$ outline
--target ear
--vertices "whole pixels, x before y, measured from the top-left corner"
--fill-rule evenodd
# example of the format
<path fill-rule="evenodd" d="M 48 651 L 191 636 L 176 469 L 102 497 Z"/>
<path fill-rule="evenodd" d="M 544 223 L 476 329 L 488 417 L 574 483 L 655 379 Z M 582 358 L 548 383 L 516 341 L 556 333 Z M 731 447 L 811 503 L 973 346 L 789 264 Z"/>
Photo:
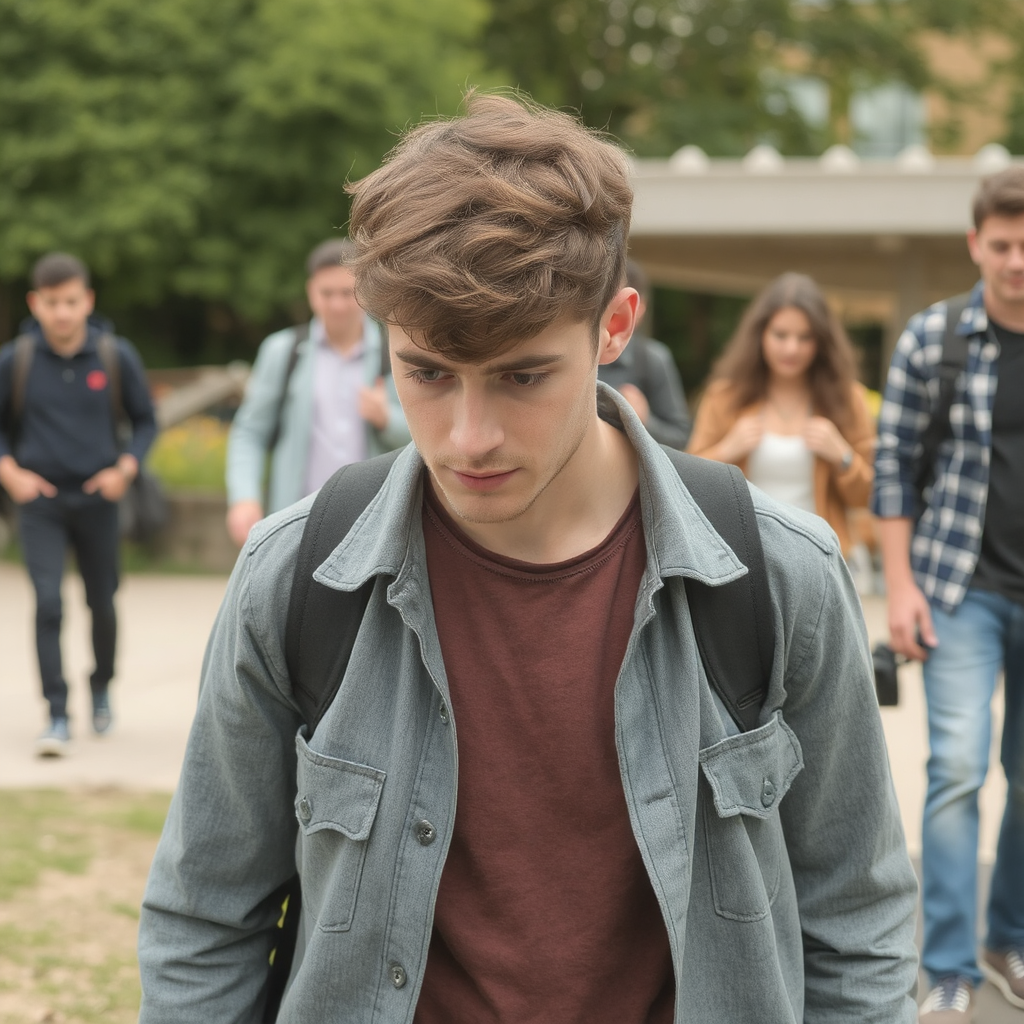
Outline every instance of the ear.
<path fill-rule="evenodd" d="M 95 291 L 91 289 L 87 289 L 86 306 L 86 316 L 91 315 L 95 307 Z"/>
<path fill-rule="evenodd" d="M 980 257 L 981 253 L 978 238 L 978 230 L 972 227 L 967 232 L 966 236 L 969 253 L 972 260 L 976 265 L 980 263 Z"/>
<path fill-rule="evenodd" d="M 611 299 L 602 316 L 599 328 L 598 363 L 602 365 L 614 362 L 626 347 L 638 321 L 639 294 L 635 288 L 623 287 Z"/>
<path fill-rule="evenodd" d="M 26 303 L 31 313 L 35 316 L 39 302 L 39 296 L 37 291 L 31 290 L 26 295 Z"/>

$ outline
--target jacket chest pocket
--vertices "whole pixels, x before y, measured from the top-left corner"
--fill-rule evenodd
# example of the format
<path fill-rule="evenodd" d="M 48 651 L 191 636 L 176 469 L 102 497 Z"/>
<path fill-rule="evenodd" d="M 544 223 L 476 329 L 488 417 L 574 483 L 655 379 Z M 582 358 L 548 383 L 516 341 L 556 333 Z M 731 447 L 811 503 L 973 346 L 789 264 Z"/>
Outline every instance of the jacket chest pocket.
<path fill-rule="evenodd" d="M 352 924 L 366 850 L 386 774 L 375 768 L 321 755 L 311 750 L 301 735 L 297 739 L 297 788 L 295 811 L 299 826 L 299 872 L 302 886 L 303 910 L 323 931 L 347 931 Z"/>
<path fill-rule="evenodd" d="M 759 921 L 768 914 L 779 888 L 785 844 L 778 807 L 803 764 L 799 741 L 783 720 L 779 711 L 771 721 L 757 730 L 729 737 L 701 751 L 699 757 L 706 785 L 701 787 L 701 803 L 708 866 L 715 909 L 720 916 L 737 921 Z"/>

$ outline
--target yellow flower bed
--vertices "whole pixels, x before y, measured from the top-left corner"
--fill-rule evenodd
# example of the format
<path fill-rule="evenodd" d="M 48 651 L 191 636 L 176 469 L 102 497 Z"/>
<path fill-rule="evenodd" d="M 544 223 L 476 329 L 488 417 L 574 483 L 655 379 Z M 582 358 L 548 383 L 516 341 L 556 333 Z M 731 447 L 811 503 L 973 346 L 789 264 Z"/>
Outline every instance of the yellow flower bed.
<path fill-rule="evenodd" d="M 161 481 L 168 490 L 186 490 L 225 493 L 225 470 L 227 438 L 229 425 L 212 416 L 195 416 L 159 434 L 147 458 L 147 466 Z"/>

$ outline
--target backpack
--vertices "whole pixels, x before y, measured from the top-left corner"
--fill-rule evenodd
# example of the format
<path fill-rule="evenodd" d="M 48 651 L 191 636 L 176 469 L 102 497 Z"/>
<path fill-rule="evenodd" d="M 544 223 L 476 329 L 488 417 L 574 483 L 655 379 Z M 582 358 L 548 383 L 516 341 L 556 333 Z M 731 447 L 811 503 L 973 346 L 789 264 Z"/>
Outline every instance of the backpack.
<path fill-rule="evenodd" d="M 699 653 L 710 683 L 741 731 L 756 729 L 770 678 L 775 643 L 765 562 L 751 496 L 745 479 L 737 467 L 702 459 L 662 445 L 690 493 L 713 526 L 748 569 L 747 575 L 722 586 L 708 586 L 687 577 L 685 584 Z M 312 574 L 341 541 L 381 487 L 399 452 L 395 452 L 339 469 L 317 494 L 306 522 L 295 564 L 286 622 L 285 657 L 294 693 L 311 735 L 340 688 L 376 577 L 354 592 L 338 591 L 315 582 Z M 274 894 L 283 911 L 277 923 L 282 932 L 273 951 L 263 1021 L 273 1023 L 292 967 L 302 895 L 297 874 Z"/>

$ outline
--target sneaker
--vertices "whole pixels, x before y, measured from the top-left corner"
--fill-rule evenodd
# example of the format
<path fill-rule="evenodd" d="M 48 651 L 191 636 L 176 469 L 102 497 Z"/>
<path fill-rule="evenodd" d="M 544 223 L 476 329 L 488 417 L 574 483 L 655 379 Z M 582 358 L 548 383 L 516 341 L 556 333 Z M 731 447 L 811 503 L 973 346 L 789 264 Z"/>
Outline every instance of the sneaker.
<path fill-rule="evenodd" d="M 41 757 L 59 757 L 66 754 L 70 738 L 69 731 L 69 725 L 67 717 L 56 717 L 51 720 L 51 724 L 45 732 L 38 737 L 35 746 L 36 754 Z"/>
<path fill-rule="evenodd" d="M 1024 949 L 997 952 L 984 948 L 980 966 L 983 973 L 1000 991 L 1006 1000 L 1015 1007 L 1024 1008 Z"/>
<path fill-rule="evenodd" d="M 99 694 L 94 694 L 92 700 L 92 721 L 94 732 L 98 735 L 103 735 L 108 732 L 112 724 L 112 715 L 109 700 L 109 695 L 106 691 Z"/>
<path fill-rule="evenodd" d="M 973 987 L 967 978 L 956 976 L 950 976 L 940 980 L 936 986 L 930 991 L 919 1009 L 918 1024 L 966 1024 L 973 1019 Z"/>

